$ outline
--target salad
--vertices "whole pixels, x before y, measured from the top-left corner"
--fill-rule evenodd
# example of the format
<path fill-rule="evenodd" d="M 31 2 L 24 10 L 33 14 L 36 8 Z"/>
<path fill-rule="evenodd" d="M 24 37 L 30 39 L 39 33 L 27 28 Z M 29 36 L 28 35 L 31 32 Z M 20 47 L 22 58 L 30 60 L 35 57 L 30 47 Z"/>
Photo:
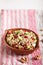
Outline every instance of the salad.
<path fill-rule="evenodd" d="M 36 47 L 37 39 L 37 38 L 34 32 L 30 31 L 26 31 L 21 29 L 22 30 L 12 30 L 14 31 L 9 30 L 6 35 L 6 40 L 7 44 L 8 44 L 12 47 L 18 49 L 31 50 L 32 50 Z"/>

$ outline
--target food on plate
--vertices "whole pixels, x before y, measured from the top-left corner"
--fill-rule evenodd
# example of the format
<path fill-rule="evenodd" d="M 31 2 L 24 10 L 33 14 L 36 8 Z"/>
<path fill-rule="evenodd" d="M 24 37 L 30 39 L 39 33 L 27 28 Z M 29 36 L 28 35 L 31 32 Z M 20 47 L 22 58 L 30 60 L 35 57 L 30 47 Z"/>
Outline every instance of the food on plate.
<path fill-rule="evenodd" d="M 32 50 L 36 47 L 37 43 L 36 45 L 37 41 L 37 37 L 34 32 L 30 31 L 22 30 L 23 29 L 19 30 L 11 30 L 13 31 L 9 30 L 8 29 L 6 36 L 6 40 L 7 44 L 8 44 L 12 47 L 18 49 L 31 50 Z"/>

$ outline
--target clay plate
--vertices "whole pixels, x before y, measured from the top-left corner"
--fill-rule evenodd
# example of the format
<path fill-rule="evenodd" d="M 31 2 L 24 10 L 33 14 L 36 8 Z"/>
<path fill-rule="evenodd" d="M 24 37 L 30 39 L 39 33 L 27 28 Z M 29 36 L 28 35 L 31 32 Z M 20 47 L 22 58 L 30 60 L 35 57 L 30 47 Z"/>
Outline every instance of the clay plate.
<path fill-rule="evenodd" d="M 21 28 L 15 28 L 13 29 L 9 29 L 5 31 L 4 35 L 4 39 L 5 45 L 17 54 L 22 55 L 30 54 L 39 48 L 39 38 L 37 34 L 33 31 L 29 29 Z M 35 49 L 31 50 L 27 50 L 23 49 L 25 50 L 21 49 L 17 49 L 10 46 L 6 41 L 6 35 L 8 30 L 9 32 L 9 30 L 13 31 L 14 30 L 24 30 L 29 32 L 29 31 L 34 33 L 36 35 L 37 39 L 37 41 Z"/>

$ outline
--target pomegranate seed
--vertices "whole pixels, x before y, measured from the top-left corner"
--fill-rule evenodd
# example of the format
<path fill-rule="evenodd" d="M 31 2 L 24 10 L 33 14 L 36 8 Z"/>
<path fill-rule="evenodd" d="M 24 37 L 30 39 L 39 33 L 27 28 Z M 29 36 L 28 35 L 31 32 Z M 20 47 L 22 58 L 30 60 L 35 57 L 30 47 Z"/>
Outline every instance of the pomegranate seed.
<path fill-rule="evenodd" d="M 24 38 L 29 38 L 26 36 L 24 36 Z"/>
<path fill-rule="evenodd" d="M 15 35 L 14 34 L 14 38 L 17 38 L 19 36 Z"/>

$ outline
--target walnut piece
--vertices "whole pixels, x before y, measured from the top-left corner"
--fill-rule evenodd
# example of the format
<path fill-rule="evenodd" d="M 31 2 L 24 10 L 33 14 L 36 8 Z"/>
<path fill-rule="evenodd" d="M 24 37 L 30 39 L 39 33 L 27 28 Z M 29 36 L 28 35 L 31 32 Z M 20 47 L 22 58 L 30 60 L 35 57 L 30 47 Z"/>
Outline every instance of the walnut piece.
<path fill-rule="evenodd" d="M 18 60 L 22 63 L 28 62 L 28 58 L 26 57 L 22 57 L 22 58 Z"/>
<path fill-rule="evenodd" d="M 36 55 L 34 58 L 36 60 L 38 60 L 42 57 L 40 55 Z"/>

